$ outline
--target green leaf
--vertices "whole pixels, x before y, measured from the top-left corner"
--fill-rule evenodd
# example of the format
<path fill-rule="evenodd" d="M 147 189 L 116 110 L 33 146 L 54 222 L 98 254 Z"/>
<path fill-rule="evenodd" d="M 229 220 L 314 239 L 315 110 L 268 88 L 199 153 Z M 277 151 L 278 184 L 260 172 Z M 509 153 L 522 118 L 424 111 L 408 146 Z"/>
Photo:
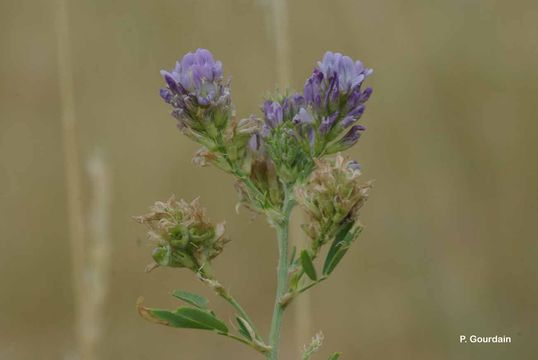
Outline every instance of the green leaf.
<path fill-rule="evenodd" d="M 349 248 L 349 246 L 344 246 L 346 247 L 341 247 L 334 255 L 331 259 L 331 261 L 325 264 L 324 269 L 324 275 L 330 275 L 334 270 L 339 263 L 347 252 Z"/>
<path fill-rule="evenodd" d="M 317 279 L 317 274 L 314 266 L 312 262 L 312 258 L 307 250 L 303 250 L 301 253 L 301 261 L 302 267 L 305 272 L 310 279 L 314 281 L 318 280 Z"/>
<path fill-rule="evenodd" d="M 201 309 L 207 310 L 208 306 L 208 299 L 200 295 L 199 295 L 185 291 L 179 290 L 174 290 L 171 295 L 179 299 L 188 303 L 189 304 Z"/>
<path fill-rule="evenodd" d="M 333 243 L 332 243 L 327 255 L 325 263 L 327 263 L 327 260 L 331 258 L 336 253 L 339 242 L 340 244 L 344 238 L 348 233 L 352 227 L 353 226 L 353 222 L 347 222 L 340 226 L 340 227 L 335 236 Z"/>
<path fill-rule="evenodd" d="M 253 340 L 251 333 L 252 330 L 249 331 L 250 327 L 248 323 L 244 319 L 240 317 L 236 317 L 236 320 L 238 324 L 239 328 L 238 327 L 238 332 L 247 339 L 251 341 Z"/>
<path fill-rule="evenodd" d="M 195 308 L 183 307 L 173 312 L 167 310 L 155 309 L 147 309 L 150 315 L 156 320 L 160 321 L 160 323 L 173 327 L 180 328 L 186 328 L 207 330 L 211 330 L 226 334 L 228 333 L 228 329 L 224 323 L 209 313 L 203 310 Z"/>
<path fill-rule="evenodd" d="M 341 260 L 349 248 L 351 244 L 358 235 L 362 229 L 360 226 L 354 227 L 355 222 L 350 222 L 342 225 L 337 233 L 333 242 L 327 254 L 323 268 L 323 274 L 328 275 L 332 272 Z"/>
<path fill-rule="evenodd" d="M 334 353 L 330 355 L 328 359 L 329 360 L 336 360 L 340 358 L 341 353 Z"/>

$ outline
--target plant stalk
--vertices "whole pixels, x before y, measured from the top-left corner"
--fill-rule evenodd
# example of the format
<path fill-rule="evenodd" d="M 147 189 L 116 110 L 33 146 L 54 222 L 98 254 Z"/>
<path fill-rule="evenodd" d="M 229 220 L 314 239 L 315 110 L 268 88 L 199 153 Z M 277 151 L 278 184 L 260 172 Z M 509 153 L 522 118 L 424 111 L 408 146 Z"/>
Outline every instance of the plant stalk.
<path fill-rule="evenodd" d="M 288 272 L 289 268 L 288 253 L 288 230 L 291 211 L 294 205 L 294 201 L 291 195 L 291 191 L 287 190 L 283 205 L 282 220 L 276 224 L 276 228 L 278 244 L 279 255 L 277 273 L 277 288 L 272 321 L 269 338 L 269 343 L 271 350 L 267 356 L 267 360 L 277 360 L 280 341 L 280 336 L 282 320 L 285 307 L 281 302 L 282 297 L 286 294 L 288 287 Z"/>
<path fill-rule="evenodd" d="M 262 339 L 257 330 L 252 320 L 245 310 L 242 307 L 228 292 L 224 292 L 220 294 L 219 295 L 233 307 L 244 320 L 246 320 L 254 332 L 258 340 L 262 340 Z"/>
<path fill-rule="evenodd" d="M 219 288 L 213 288 L 214 292 L 231 305 L 238 313 L 243 319 L 247 321 L 254 332 L 258 340 L 262 340 L 252 320 L 246 311 L 242 307 L 239 303 L 225 288 L 221 286 L 215 278 L 210 262 L 206 262 L 204 266 L 199 270 L 200 275 L 205 279 L 214 280 L 218 284 L 219 284 Z"/>

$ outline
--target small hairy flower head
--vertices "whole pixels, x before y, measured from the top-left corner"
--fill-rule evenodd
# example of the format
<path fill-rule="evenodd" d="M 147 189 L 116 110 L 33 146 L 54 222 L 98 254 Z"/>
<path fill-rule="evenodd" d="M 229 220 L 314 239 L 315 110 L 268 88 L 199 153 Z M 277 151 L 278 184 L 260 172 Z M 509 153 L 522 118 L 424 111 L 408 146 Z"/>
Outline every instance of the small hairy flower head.
<path fill-rule="evenodd" d="M 175 90 L 178 92 L 192 94 L 196 96 L 196 100 L 202 105 L 207 105 L 216 99 L 218 92 L 218 82 L 223 80 L 222 69 L 222 62 L 213 60 L 213 55 L 207 49 L 198 49 L 193 53 L 189 52 L 183 57 L 181 61 L 176 62 L 175 68 L 170 72 L 161 69 L 161 74 L 171 90 Z"/>
<path fill-rule="evenodd" d="M 328 143 L 333 143 L 328 149 L 328 153 L 333 153 L 344 150 L 354 144 L 360 136 L 358 132 L 366 129 L 362 126 L 349 130 L 346 134 L 347 138 L 339 140 L 340 136 L 350 127 L 358 121 L 365 111 L 365 103 L 372 93 L 372 88 L 362 89 L 363 82 L 374 71 L 363 66 L 361 61 L 353 61 L 350 57 L 337 53 L 327 52 L 306 81 L 304 87 L 304 98 L 307 105 L 319 124 L 317 133 Z"/>
<path fill-rule="evenodd" d="M 310 223 L 302 227 L 313 241 L 315 251 L 322 245 L 332 238 L 341 226 L 350 222 L 357 223 L 359 210 L 367 199 L 372 185 L 370 181 L 361 185 L 359 178 L 361 174 L 360 167 L 355 161 L 345 159 L 342 155 L 338 154 L 335 158 L 317 160 L 315 169 L 310 176 L 307 183 L 297 188 L 295 192 L 297 201 L 301 205 L 308 215 Z"/>
<path fill-rule="evenodd" d="M 149 213 L 141 216 L 134 217 L 135 221 L 148 226 L 148 239 L 155 244 L 152 256 L 156 266 L 181 267 L 186 267 L 196 272 L 212 259 L 222 252 L 224 244 L 229 241 L 224 236 L 224 222 L 214 225 L 209 222 L 204 209 L 200 205 L 197 198 L 190 203 L 181 200 L 177 201 L 173 195 L 167 202 L 158 201 L 152 206 Z"/>
<path fill-rule="evenodd" d="M 231 101 L 229 82 L 224 82 L 221 62 L 214 60 L 213 55 L 207 49 L 197 49 L 194 53 L 188 52 L 181 60 L 176 62 L 176 67 L 172 71 L 161 70 L 161 74 L 166 82 L 166 87 L 160 90 L 160 94 L 164 101 L 173 107 L 172 115 L 178 120 L 178 127 L 199 142 L 205 137 L 213 138 L 217 135 L 218 131 L 224 128 L 233 112 Z"/>

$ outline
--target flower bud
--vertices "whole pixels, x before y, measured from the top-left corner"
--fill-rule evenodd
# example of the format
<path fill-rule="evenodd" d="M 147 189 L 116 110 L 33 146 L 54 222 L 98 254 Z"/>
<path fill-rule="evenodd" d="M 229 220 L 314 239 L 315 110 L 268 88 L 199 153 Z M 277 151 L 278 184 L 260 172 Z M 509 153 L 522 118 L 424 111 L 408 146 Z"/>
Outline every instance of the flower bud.
<path fill-rule="evenodd" d="M 281 206 L 284 196 L 282 185 L 277 175 L 275 164 L 267 157 L 260 155 L 252 159 L 250 164 L 249 177 L 247 180 L 238 180 L 235 185 L 237 191 L 239 196 L 239 202 L 236 209 L 242 206 L 256 213 L 268 212 Z"/>
<path fill-rule="evenodd" d="M 250 140 L 262 129 L 262 120 L 255 116 L 250 116 L 250 117 L 239 120 L 235 118 L 230 122 L 225 130 L 223 140 L 223 145 L 226 156 L 226 160 L 231 163 L 240 168 L 248 164 L 250 157 L 248 150 L 250 149 L 249 144 Z"/>
<path fill-rule="evenodd" d="M 365 127 L 358 125 L 353 125 L 350 129 L 342 138 L 335 142 L 334 142 L 327 147 L 327 153 L 330 154 L 337 152 L 343 151 L 349 148 L 355 144 L 360 138 L 362 133 L 365 129 Z"/>

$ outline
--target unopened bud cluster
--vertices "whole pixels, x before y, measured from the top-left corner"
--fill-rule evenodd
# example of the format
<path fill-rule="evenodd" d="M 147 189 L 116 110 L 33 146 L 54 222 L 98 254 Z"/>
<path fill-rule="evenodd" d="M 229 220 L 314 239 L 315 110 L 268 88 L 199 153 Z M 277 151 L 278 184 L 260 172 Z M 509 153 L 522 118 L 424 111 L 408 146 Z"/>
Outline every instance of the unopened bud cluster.
<path fill-rule="evenodd" d="M 149 229 L 147 234 L 148 238 L 155 246 L 152 255 L 155 264 L 151 266 L 184 267 L 197 272 L 212 259 L 222 252 L 224 244 L 229 241 L 224 236 L 224 222 L 214 225 L 209 222 L 204 209 L 200 205 L 197 198 L 190 203 L 181 200 L 177 201 L 173 195 L 167 202 L 157 201 L 150 209 L 149 213 L 134 218 L 137 222 L 147 225 Z"/>

